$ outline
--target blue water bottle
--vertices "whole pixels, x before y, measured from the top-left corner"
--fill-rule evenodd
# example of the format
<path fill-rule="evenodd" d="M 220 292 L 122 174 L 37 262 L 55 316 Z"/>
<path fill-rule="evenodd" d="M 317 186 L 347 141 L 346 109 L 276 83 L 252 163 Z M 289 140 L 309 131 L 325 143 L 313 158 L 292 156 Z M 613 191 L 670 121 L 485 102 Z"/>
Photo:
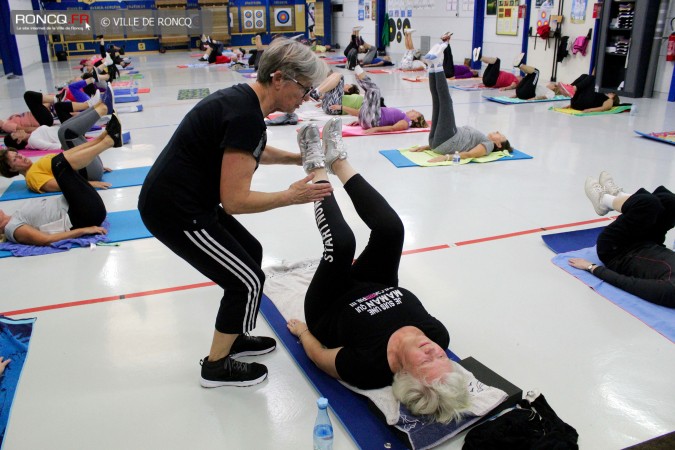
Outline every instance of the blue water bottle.
<path fill-rule="evenodd" d="M 314 427 L 313 436 L 313 444 L 314 450 L 332 450 L 333 444 L 333 428 L 327 411 L 328 401 L 326 398 L 322 397 L 317 400 L 318 412 Z"/>

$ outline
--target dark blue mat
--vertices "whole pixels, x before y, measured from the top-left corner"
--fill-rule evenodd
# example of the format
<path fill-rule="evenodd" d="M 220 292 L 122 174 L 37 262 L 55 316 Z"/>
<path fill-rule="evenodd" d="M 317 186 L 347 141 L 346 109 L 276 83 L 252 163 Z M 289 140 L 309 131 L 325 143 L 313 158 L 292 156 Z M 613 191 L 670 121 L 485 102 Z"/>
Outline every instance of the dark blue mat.
<path fill-rule="evenodd" d="M 108 182 L 112 184 L 111 189 L 134 186 L 142 185 L 151 167 L 149 166 L 135 168 L 121 169 L 106 173 L 102 176 L 102 181 Z M 41 197 L 55 195 L 61 195 L 61 192 L 49 192 L 40 194 L 30 191 L 27 187 L 25 180 L 16 180 L 10 184 L 0 197 L 0 201 L 5 201 L 30 198 Z"/>
<path fill-rule="evenodd" d="M 379 153 L 386 157 L 388 160 L 398 168 L 419 167 L 424 167 L 419 165 L 407 158 L 398 150 L 380 150 Z M 533 157 L 516 149 L 513 149 L 512 156 L 501 158 L 492 162 L 508 161 L 528 159 L 533 159 Z M 445 166 L 429 166 L 432 167 L 447 167 Z M 469 162 L 474 164 L 474 161 Z"/>
<path fill-rule="evenodd" d="M 0 355 L 11 360 L 0 380 L 0 448 L 2 448 L 11 411 L 13 401 L 18 383 L 27 354 L 32 333 L 33 325 L 36 319 L 32 318 L 15 320 L 0 315 Z"/>
<path fill-rule="evenodd" d="M 384 421 L 380 419 L 369 409 L 367 399 L 353 392 L 318 368 L 307 356 L 297 338 L 288 331 L 286 321 L 277 308 L 267 296 L 263 295 L 261 305 L 261 312 L 276 334 L 310 382 L 321 396 L 328 398 L 330 407 L 359 447 L 365 450 L 386 448 L 403 450 L 407 448 Z M 448 350 L 449 357 L 456 361 L 460 361 L 458 357 Z M 386 443 L 391 445 L 385 448 Z"/>
<path fill-rule="evenodd" d="M 551 250 L 557 254 L 569 252 L 585 248 L 594 247 L 596 244 L 597 238 L 605 227 L 594 228 L 544 235 L 542 235 L 542 238 L 545 243 Z"/>
<path fill-rule="evenodd" d="M 126 211 L 109 212 L 106 218 L 110 226 L 107 236 L 106 242 L 113 243 L 153 237 L 143 223 L 138 210 L 128 210 Z M 0 250 L 0 258 L 9 257 L 13 256 L 11 252 Z"/>

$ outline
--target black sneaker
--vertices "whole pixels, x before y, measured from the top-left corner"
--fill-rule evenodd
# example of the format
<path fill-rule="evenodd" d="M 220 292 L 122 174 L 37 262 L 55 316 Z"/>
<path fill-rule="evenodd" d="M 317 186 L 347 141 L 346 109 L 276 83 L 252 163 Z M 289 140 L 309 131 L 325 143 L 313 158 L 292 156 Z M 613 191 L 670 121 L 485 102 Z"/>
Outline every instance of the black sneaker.
<path fill-rule="evenodd" d="M 106 126 L 106 131 L 109 136 L 113 139 L 114 143 L 113 147 L 122 147 L 123 143 L 122 138 L 122 128 L 117 115 L 113 113 L 110 120 Z"/>
<path fill-rule="evenodd" d="M 200 383 L 202 387 L 208 388 L 212 388 L 224 386 L 234 386 L 243 387 L 255 385 L 265 380 L 268 372 L 266 366 L 258 363 L 246 363 L 233 359 L 230 355 L 214 362 L 210 362 L 207 357 L 200 361 L 201 369 L 201 378 Z"/>
<path fill-rule="evenodd" d="M 203 62 L 207 61 L 208 60 L 203 57 L 202 57 L 198 59 L 198 61 Z"/>
<path fill-rule="evenodd" d="M 273 351 L 276 347 L 276 342 L 274 338 L 259 336 L 251 336 L 248 334 L 240 334 L 236 339 L 231 347 L 229 357 L 234 358 L 245 356 L 252 356 L 265 354 Z"/>

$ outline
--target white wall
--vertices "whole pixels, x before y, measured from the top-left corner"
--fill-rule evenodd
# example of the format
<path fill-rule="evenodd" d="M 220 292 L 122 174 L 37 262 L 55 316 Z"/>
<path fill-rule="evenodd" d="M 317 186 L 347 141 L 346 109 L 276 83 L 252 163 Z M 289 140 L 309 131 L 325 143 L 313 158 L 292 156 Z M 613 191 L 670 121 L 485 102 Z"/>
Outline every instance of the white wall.
<path fill-rule="evenodd" d="M 35 63 L 41 63 L 41 57 L 37 35 L 16 35 L 16 39 L 22 67 L 25 71 L 27 67 Z M 33 10 L 32 5 L 30 0 L 9 0 L 9 5 L 11 10 Z"/>
<path fill-rule="evenodd" d="M 432 45 L 446 30 L 454 33 L 451 42 L 456 64 L 461 64 L 464 57 L 471 57 L 473 29 L 473 11 L 463 11 L 463 0 L 458 0 L 460 11 L 447 11 L 445 0 L 407 0 L 412 4 L 433 4 L 430 8 L 413 8 L 413 14 L 410 20 L 412 28 L 417 30 L 413 35 L 413 41 L 416 47 L 420 47 L 420 36 L 430 36 Z M 595 34 L 595 20 L 592 16 L 595 0 L 588 0 L 585 22 L 581 24 L 573 24 L 570 19 L 573 0 L 566 0 L 564 4 L 562 34 L 569 37 L 570 55 L 557 65 L 557 80 L 570 82 L 583 73 L 589 72 L 592 47 L 592 39 L 585 57 L 579 53 L 572 55 L 571 46 L 578 36 L 586 35 L 590 27 Z M 496 16 L 486 16 L 484 21 L 483 46 L 482 54 L 488 56 L 497 56 L 507 63 L 503 69 L 508 71 L 508 64 L 521 50 L 523 33 L 527 33 L 530 25 L 536 33 L 536 24 L 539 12 L 533 0 L 530 15 L 530 24 L 525 24 L 523 19 L 519 19 L 518 36 L 505 36 L 496 34 Z M 358 21 L 358 0 L 333 0 L 343 4 L 343 12 L 333 14 L 333 40 L 340 43 L 342 49 L 348 44 L 353 27 L 357 25 L 365 26 L 361 34 L 368 43 L 375 43 L 375 21 L 371 20 Z M 543 80 L 549 81 L 551 75 L 554 49 L 550 46 L 545 50 L 542 39 L 538 39 L 534 49 L 534 38 L 528 38 L 528 63 L 540 69 Z M 662 41 L 655 86 L 655 91 L 665 93 L 669 92 L 674 63 L 665 61 L 666 43 Z M 396 59 L 404 52 L 404 44 L 393 41 L 387 51 Z M 407 5 L 406 0 L 388 0 L 388 11 L 399 5 Z M 671 0 L 667 20 L 669 33 L 669 19 L 675 16 L 675 0 Z M 559 0 L 555 0 L 550 13 L 557 14 Z M 555 42 L 551 38 L 550 45 Z"/>

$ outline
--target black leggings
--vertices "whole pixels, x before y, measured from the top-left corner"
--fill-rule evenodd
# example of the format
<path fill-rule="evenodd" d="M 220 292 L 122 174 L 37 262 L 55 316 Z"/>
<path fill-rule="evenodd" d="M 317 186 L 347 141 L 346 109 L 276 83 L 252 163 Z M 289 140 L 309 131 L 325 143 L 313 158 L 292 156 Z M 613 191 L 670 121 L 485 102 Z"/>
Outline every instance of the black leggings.
<path fill-rule="evenodd" d="M 221 208 L 217 208 L 207 220 L 197 225 L 199 228 L 188 229 L 167 218 L 151 206 L 166 202 L 163 196 L 159 196 L 138 205 L 143 220 L 149 231 L 173 252 L 182 258 L 205 276 L 215 282 L 224 290 L 214 327 L 221 333 L 238 334 L 250 331 L 255 328 L 265 277 L 261 267 L 263 252 L 261 243 L 232 216 L 228 214 Z M 171 193 L 166 193 L 169 197 L 166 203 L 171 203 Z"/>
<path fill-rule="evenodd" d="M 344 186 L 358 214 L 372 232 L 367 245 L 357 260 L 353 263 L 356 246 L 355 236 L 345 220 L 334 196 L 329 196 L 314 204 L 316 223 L 323 242 L 323 256 L 315 274 L 308 288 L 304 305 L 306 321 L 311 332 L 322 342 L 328 342 L 332 340 L 330 336 L 325 335 L 329 330 L 328 323 L 334 319 L 331 315 L 337 302 L 343 299 L 349 302 L 348 292 L 367 284 L 379 284 L 387 286 L 398 286 L 398 271 L 404 239 L 404 227 L 398 215 L 387 202 L 361 175 L 356 174 Z"/>
<path fill-rule="evenodd" d="M 518 84 L 515 89 L 517 98 L 524 100 L 532 99 L 536 97 L 536 89 L 538 82 L 539 74 L 539 70 L 535 69 L 533 73 L 526 74 Z"/>
<path fill-rule="evenodd" d="M 36 120 L 41 125 L 52 126 L 54 122 L 53 116 L 49 109 L 43 104 L 43 94 L 39 92 L 29 91 L 24 92 L 24 100 L 30 111 Z"/>
<path fill-rule="evenodd" d="M 586 109 L 601 107 L 608 98 L 606 95 L 595 92 L 595 84 L 596 78 L 592 75 L 583 74 L 571 83 L 577 88 L 570 102 L 570 106 L 574 109 L 582 111 Z"/>
<path fill-rule="evenodd" d="M 451 78 L 455 76 L 454 60 L 451 48 L 452 47 L 448 44 L 444 50 L 444 54 L 443 67 L 445 78 Z M 496 78 L 495 81 L 496 83 Z"/>
<path fill-rule="evenodd" d="M 607 268 L 599 267 L 593 271 L 595 275 L 611 284 L 648 301 L 675 309 L 675 253 L 663 245 L 668 231 L 675 226 L 675 195 L 661 185 L 652 194 L 641 188 L 627 200 L 622 207 L 622 214 L 604 229 L 597 241 L 597 251 L 600 259 Z"/>
<path fill-rule="evenodd" d="M 80 228 L 92 226 L 100 226 L 105 219 L 107 212 L 104 204 L 101 198 L 94 188 L 78 173 L 74 171 L 70 164 L 66 159 L 63 153 L 54 156 L 51 165 L 53 174 L 69 206 L 68 214 L 73 225 L 73 228 Z"/>
<path fill-rule="evenodd" d="M 483 84 L 487 87 L 492 87 L 496 85 L 499 76 L 500 70 L 500 59 L 497 57 L 495 63 L 489 64 L 486 68 L 483 74 Z"/>
<path fill-rule="evenodd" d="M 211 64 L 215 63 L 217 57 L 222 55 L 222 52 L 224 48 L 224 44 L 220 43 L 215 44 L 215 43 L 208 42 L 207 45 L 211 47 L 212 49 L 211 53 L 209 55 L 208 62 Z"/>
<path fill-rule="evenodd" d="M 352 49 L 356 49 L 358 53 L 358 48 L 360 45 L 364 45 L 365 41 L 359 36 L 358 38 L 356 35 L 352 34 L 350 40 L 350 42 L 346 48 L 345 47 L 344 53 L 345 57 L 349 57 L 349 54 Z"/>

